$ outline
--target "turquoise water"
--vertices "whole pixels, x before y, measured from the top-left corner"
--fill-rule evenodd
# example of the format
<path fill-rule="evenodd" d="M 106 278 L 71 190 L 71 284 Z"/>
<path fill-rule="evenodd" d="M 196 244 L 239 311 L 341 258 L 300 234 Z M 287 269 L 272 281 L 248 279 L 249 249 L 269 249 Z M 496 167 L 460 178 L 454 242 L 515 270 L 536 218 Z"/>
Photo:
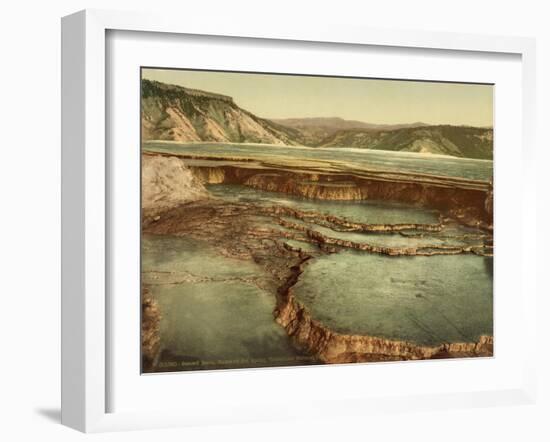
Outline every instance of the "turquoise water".
<path fill-rule="evenodd" d="M 312 361 L 292 347 L 284 330 L 274 322 L 273 312 L 275 305 L 274 287 L 271 287 L 261 268 L 254 263 L 224 257 L 216 253 L 212 247 L 202 242 L 186 238 L 164 236 L 144 235 L 142 242 L 142 274 L 143 282 L 157 301 L 162 315 L 160 334 L 160 342 L 162 354 L 159 371 L 166 369 L 185 370 L 304 364 Z"/>
<path fill-rule="evenodd" d="M 278 205 L 308 211 L 312 211 L 347 219 L 354 222 L 376 224 L 388 224 L 411 223 L 426 224 L 437 223 L 439 219 L 439 211 L 398 203 L 367 201 L 335 201 L 313 200 L 286 194 L 264 191 L 241 185 L 212 184 L 206 186 L 207 190 L 216 198 L 231 202 L 247 202 L 265 205 Z"/>
<path fill-rule="evenodd" d="M 214 197 L 230 202 L 246 202 L 269 206 L 283 206 L 304 211 L 336 216 L 352 222 L 376 224 L 400 224 L 404 223 L 425 224 L 437 224 L 439 220 L 439 211 L 401 203 L 394 203 L 370 201 L 334 201 L 310 200 L 296 196 L 258 190 L 242 185 L 213 184 L 205 186 Z M 280 216 L 283 220 L 318 232 L 328 237 L 381 247 L 419 247 L 440 246 L 461 247 L 471 245 L 482 245 L 485 234 L 477 229 L 451 223 L 441 232 L 404 231 L 404 235 L 397 233 L 346 232 L 304 221 L 288 216 Z M 268 216 L 258 217 L 258 226 L 289 232 L 293 230 L 279 226 Z M 302 244 L 299 248 L 310 250 L 312 248 Z"/>
<path fill-rule="evenodd" d="M 407 341 L 422 345 L 437 345 L 447 342 L 476 342 L 480 335 L 493 335 L 493 311 L 492 258 L 472 255 L 393 257 L 337 248 L 338 252 L 323 256 L 316 245 L 308 243 L 299 229 L 280 226 L 276 218 L 261 214 L 249 219 L 259 229 L 281 231 L 280 241 L 313 254 L 314 258 L 310 260 L 294 289 L 295 295 L 309 310 L 314 318 L 339 333 L 368 335 Z M 158 302 L 162 316 L 160 333 L 161 357 L 157 371 L 172 371 L 313 364 L 317 361 L 293 347 L 283 328 L 274 322 L 275 294 L 278 286 L 257 263 L 222 256 L 212 245 L 195 239 L 160 235 L 144 235 L 142 239 L 142 281 Z M 384 224 L 430 224 L 439 222 L 439 212 L 406 204 L 369 201 L 322 201 L 257 190 L 246 186 L 217 184 L 206 186 L 214 197 L 232 203 L 245 202 L 265 206 L 281 206 L 340 217 L 359 223 Z M 462 246 L 490 241 L 490 236 L 478 230 L 452 223 L 439 232 L 370 233 L 337 231 L 337 226 L 320 225 L 281 215 L 282 220 L 318 231 L 328 237 L 386 247 Z M 290 234 L 296 239 L 283 238 L 283 234 Z"/>
<path fill-rule="evenodd" d="M 162 152 L 167 152 L 223 158 L 240 157 L 254 160 L 275 161 L 279 160 L 286 163 L 292 159 L 322 161 L 328 164 L 337 162 L 343 166 L 354 168 L 358 167 L 373 170 L 411 172 L 488 181 L 492 178 L 493 161 L 439 156 L 432 156 L 410 153 L 347 148 L 316 148 L 245 144 L 215 143 L 177 143 L 143 142 L 144 149 Z"/>
<path fill-rule="evenodd" d="M 492 259 L 468 254 L 452 256 L 412 257 L 391 257 L 347 251 L 321 257 L 311 262 L 294 288 L 295 296 L 306 305 L 314 317 L 335 331 L 348 334 L 363 334 L 391 339 L 404 340 L 424 345 L 436 345 L 447 342 L 468 342 L 477 341 L 480 335 L 493 334 Z"/>

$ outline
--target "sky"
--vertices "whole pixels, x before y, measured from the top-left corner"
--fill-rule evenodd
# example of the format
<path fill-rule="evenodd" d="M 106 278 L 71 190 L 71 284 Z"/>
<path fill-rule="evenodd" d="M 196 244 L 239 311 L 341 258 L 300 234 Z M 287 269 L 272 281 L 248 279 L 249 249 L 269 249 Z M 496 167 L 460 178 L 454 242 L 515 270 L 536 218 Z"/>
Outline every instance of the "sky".
<path fill-rule="evenodd" d="M 420 122 L 431 124 L 444 124 L 478 126 L 493 126 L 493 86 L 476 84 L 327 77 L 180 70 L 145 69 L 141 71 L 143 78 L 231 96 L 238 105 L 258 116 L 270 119 L 283 118 L 338 117 L 349 120 L 356 120 L 377 124 L 402 124 Z"/>

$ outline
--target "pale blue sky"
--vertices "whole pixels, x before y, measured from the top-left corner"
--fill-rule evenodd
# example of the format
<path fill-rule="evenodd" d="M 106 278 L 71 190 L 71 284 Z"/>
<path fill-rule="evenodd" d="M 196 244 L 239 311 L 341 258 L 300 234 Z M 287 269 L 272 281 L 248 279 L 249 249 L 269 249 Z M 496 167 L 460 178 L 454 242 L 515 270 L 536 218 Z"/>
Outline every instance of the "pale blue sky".
<path fill-rule="evenodd" d="M 274 118 L 335 117 L 381 124 L 424 122 L 430 124 L 443 124 L 485 126 L 493 126 L 493 86 L 486 85 L 387 80 L 260 74 L 252 74 L 217 72 L 177 70 L 143 69 L 143 77 L 163 82 L 232 96 L 239 106 L 261 117 Z"/>

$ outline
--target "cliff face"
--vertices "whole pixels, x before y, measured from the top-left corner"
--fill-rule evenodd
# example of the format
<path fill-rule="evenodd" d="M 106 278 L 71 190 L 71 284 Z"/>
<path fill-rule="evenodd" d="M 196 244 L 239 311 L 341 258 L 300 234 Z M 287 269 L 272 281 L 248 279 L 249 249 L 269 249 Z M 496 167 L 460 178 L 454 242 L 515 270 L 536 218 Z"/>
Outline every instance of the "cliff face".
<path fill-rule="evenodd" d="M 337 175 L 273 169 L 231 166 L 190 166 L 191 170 L 202 182 L 212 184 L 242 184 L 261 190 L 290 194 L 311 199 L 336 200 L 376 200 L 402 202 L 437 209 L 467 225 L 492 228 L 492 201 L 490 185 L 454 180 L 427 180 L 422 177 L 407 177 L 389 178 L 385 176 L 375 177 L 365 177 L 354 175 Z"/>
<path fill-rule="evenodd" d="M 142 80 L 142 114 L 141 118 L 142 136 L 144 140 L 170 140 L 184 142 L 209 141 L 242 143 L 243 142 L 292 145 L 297 143 L 291 135 L 292 131 L 260 118 L 240 108 L 231 97 L 147 80 Z"/>
<path fill-rule="evenodd" d="M 359 200 L 366 199 L 363 194 L 362 190 L 353 182 L 323 182 L 318 180 L 318 176 L 314 176 L 303 179 L 294 179 L 293 177 L 276 174 L 257 174 L 246 180 L 245 184 L 251 187 L 263 190 L 286 193 L 295 195 L 311 199 L 334 200 Z"/>
<path fill-rule="evenodd" d="M 145 216 L 153 216 L 161 212 L 172 208 L 182 204 L 201 199 L 206 199 L 210 196 L 200 181 L 194 176 L 181 159 L 173 157 L 142 155 L 142 209 Z"/>

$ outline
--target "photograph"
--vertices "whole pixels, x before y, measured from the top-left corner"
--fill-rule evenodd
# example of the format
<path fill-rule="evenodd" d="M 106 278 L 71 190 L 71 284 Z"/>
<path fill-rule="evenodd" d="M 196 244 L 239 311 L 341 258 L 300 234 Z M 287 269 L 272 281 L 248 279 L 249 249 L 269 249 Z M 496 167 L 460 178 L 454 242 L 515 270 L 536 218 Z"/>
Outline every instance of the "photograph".
<path fill-rule="evenodd" d="M 140 87 L 141 193 L 141 291 L 135 295 L 141 304 L 141 369 L 143 374 L 192 371 L 493 357 L 493 166 L 494 84 L 255 72 L 223 71 L 141 66 Z"/>
<path fill-rule="evenodd" d="M 550 355 L 543 349 L 550 340 L 550 258 L 549 144 L 545 137 L 550 116 L 550 30 L 546 2 L 469 2 L 446 6 L 433 0 L 380 2 L 283 0 L 259 4 L 244 0 L 169 1 L 91 0 L 84 2 L 23 0 L 2 4 L 2 118 L 3 296 L 0 442 L 150 442 L 154 439 L 199 442 L 328 442 L 367 439 L 383 442 L 550 442 Z"/>

